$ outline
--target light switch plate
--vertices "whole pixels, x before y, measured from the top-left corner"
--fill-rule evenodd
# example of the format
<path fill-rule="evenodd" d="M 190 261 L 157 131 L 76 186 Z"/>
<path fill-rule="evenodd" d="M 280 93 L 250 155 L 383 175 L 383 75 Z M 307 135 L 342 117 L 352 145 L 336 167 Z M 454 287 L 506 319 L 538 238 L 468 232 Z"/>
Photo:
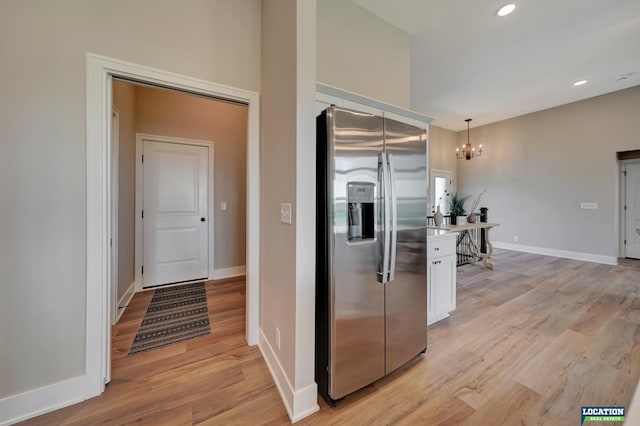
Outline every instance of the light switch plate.
<path fill-rule="evenodd" d="M 227 209 L 227 203 L 225 202 L 221 202 L 220 205 L 220 210 L 222 211 L 226 211 Z"/>
<path fill-rule="evenodd" d="M 583 209 L 598 209 L 598 203 L 596 202 L 581 202 L 580 204 L 580 208 Z"/>
<path fill-rule="evenodd" d="M 291 213 L 292 209 L 292 205 L 289 203 L 281 203 L 280 206 L 280 218 L 281 222 L 287 224 L 291 224 L 292 222 Z"/>

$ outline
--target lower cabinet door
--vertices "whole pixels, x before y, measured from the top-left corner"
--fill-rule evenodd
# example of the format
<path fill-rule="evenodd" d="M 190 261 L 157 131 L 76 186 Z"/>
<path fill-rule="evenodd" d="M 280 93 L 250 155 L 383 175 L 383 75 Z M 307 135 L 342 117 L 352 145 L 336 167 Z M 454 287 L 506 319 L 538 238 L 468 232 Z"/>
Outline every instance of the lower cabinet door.
<path fill-rule="evenodd" d="M 455 283 L 456 263 L 455 256 L 445 256 L 428 260 L 428 267 L 429 271 L 428 276 L 429 280 L 428 285 L 427 311 L 428 325 L 447 317 L 450 311 L 454 310 L 456 305 L 456 292 Z"/>

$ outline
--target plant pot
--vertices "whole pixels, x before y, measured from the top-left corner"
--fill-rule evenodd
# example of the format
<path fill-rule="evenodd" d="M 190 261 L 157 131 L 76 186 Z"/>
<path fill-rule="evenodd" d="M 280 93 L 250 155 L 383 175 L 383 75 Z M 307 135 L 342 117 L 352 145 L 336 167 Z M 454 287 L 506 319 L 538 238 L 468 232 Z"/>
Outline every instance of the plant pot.
<path fill-rule="evenodd" d="M 456 215 L 452 214 L 450 216 L 450 224 L 452 225 L 456 225 L 457 223 L 456 219 L 457 217 Z"/>

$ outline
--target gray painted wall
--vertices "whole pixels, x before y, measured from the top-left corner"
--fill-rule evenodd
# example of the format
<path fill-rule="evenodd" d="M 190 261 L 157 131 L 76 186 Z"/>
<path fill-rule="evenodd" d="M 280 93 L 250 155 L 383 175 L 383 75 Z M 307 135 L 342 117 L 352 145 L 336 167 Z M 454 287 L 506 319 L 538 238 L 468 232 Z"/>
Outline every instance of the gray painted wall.
<path fill-rule="evenodd" d="M 297 218 L 295 214 L 296 196 L 296 127 L 297 87 L 296 80 L 297 18 L 295 5 L 275 0 L 268 0 L 263 3 L 262 65 L 261 134 L 261 273 L 260 326 L 272 347 L 276 348 L 275 329 L 279 327 L 281 334 L 281 348 L 278 354 L 279 360 L 291 383 L 295 380 L 295 333 L 296 279 L 296 234 Z M 280 222 L 280 203 L 292 203 L 292 225 L 287 225 Z"/>
<path fill-rule="evenodd" d="M 261 249 L 260 329 L 277 359 L 276 370 L 281 368 L 287 380 L 279 383 L 292 420 L 308 414 L 317 407 L 314 377 L 314 323 L 315 281 L 314 263 L 315 259 L 315 83 L 316 1 L 295 2 L 278 0 L 263 0 L 261 131 Z M 285 224 L 280 221 L 280 203 L 292 203 L 292 224 Z M 276 327 L 280 330 L 280 348 L 276 343 Z"/>
<path fill-rule="evenodd" d="M 0 49 L 3 53 L 2 62 L 0 136 L 0 338 L 0 399 L 84 374 L 86 289 L 86 116 L 86 51 L 254 91 L 260 92 L 261 4 L 259 0 L 230 1 L 220 0 L 181 2 L 170 0 L 109 1 L 93 0 L 61 0 L 56 2 L 38 1 L 3 2 L 0 17 Z"/>
<path fill-rule="evenodd" d="M 410 50 L 408 34 L 380 18 L 353 2 L 342 0 L 317 0 L 317 81 L 388 103 L 406 108 L 410 107 Z"/>
<path fill-rule="evenodd" d="M 616 218 L 618 174 L 616 151 L 639 149 L 638 122 L 640 115 L 640 85 L 632 88 L 574 103 L 471 129 L 470 137 L 472 145 L 483 144 L 483 156 L 469 161 L 458 161 L 458 188 L 462 193 L 476 195 L 486 186 L 487 192 L 481 204 L 489 208 L 490 221 L 501 223 L 492 232 L 492 239 L 499 242 L 514 243 L 513 236 L 519 236 L 519 244 L 530 246 L 617 257 L 618 249 L 616 241 L 618 231 Z M 584 201 L 598 202 L 598 210 L 582 210 L 579 203 Z M 467 140 L 466 131 L 458 132 L 458 146 Z"/>

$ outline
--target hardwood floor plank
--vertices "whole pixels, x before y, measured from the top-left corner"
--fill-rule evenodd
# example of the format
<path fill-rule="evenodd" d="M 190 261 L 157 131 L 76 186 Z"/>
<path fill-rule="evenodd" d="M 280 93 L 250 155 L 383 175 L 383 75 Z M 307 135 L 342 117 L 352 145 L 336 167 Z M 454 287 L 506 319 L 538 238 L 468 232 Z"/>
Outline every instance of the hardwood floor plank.
<path fill-rule="evenodd" d="M 574 422 L 568 422 L 566 418 L 559 418 L 551 416 L 543 410 L 543 406 L 544 398 L 530 389 L 515 382 L 511 382 L 509 385 L 505 384 L 497 391 L 495 397 L 478 409 L 460 424 L 467 425 L 510 425 L 563 426 Z"/>
<path fill-rule="evenodd" d="M 591 339 L 587 336 L 581 334 L 570 330 L 565 330 L 562 334 L 553 339 L 549 344 L 536 354 L 533 357 L 514 378 L 516 381 L 542 395 L 546 395 L 551 387 L 565 375 L 570 367 L 582 356 L 589 346 Z"/>
<path fill-rule="evenodd" d="M 601 331 L 596 335 L 585 356 L 599 361 L 604 364 L 612 366 L 628 375 L 632 374 L 633 370 L 638 370 L 638 358 L 632 367 L 632 357 L 634 354 L 634 348 L 638 348 L 640 344 L 640 328 L 638 325 L 621 318 L 613 318 L 607 321 Z"/>
<path fill-rule="evenodd" d="M 398 419 L 396 424 L 405 426 L 422 425 L 427 425 L 442 426 L 459 424 L 473 414 L 475 410 L 463 401 L 448 392 L 442 392 L 442 393 L 426 400 L 423 399 L 420 404 L 417 404 L 410 412 Z"/>
<path fill-rule="evenodd" d="M 604 294 L 592 303 L 569 327 L 571 330 L 576 331 L 589 336 L 594 336 L 598 334 L 609 318 L 611 318 L 620 307 L 620 298 L 609 294 Z"/>
<path fill-rule="evenodd" d="M 623 406 L 628 404 L 632 397 L 635 381 L 625 374 L 612 367 L 604 365 L 600 362 L 583 357 L 578 360 L 561 380 L 557 382 L 553 388 L 549 390 L 548 396 L 545 401 L 543 409 L 555 417 L 568 419 L 573 418 L 578 418 L 579 410 L 581 405 Z M 598 377 L 598 381 L 593 381 L 592 377 Z"/>

